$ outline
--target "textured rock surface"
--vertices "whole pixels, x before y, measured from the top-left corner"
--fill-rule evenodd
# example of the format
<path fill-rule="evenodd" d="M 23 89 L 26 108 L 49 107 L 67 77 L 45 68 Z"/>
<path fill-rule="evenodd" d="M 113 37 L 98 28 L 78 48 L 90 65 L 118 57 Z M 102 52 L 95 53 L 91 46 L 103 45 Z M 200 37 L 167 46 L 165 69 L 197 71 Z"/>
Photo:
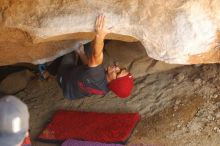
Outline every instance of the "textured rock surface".
<path fill-rule="evenodd" d="M 25 71 L 16 72 L 9 75 L 2 81 L 0 83 L 0 92 L 6 94 L 14 94 L 22 90 L 27 86 L 29 81 L 34 77 L 34 74 L 31 72 L 27 70 L 23 70 Z"/>
<path fill-rule="evenodd" d="M 118 98 L 111 92 L 104 96 L 94 96 L 77 100 L 70 100 L 63 97 L 62 92 L 55 78 L 50 78 L 47 80 L 41 81 L 36 78 L 30 81 L 27 87 L 15 95 L 21 99 L 28 105 L 31 116 L 30 119 L 30 132 L 32 140 L 32 145 L 37 146 L 60 146 L 57 144 L 42 143 L 36 140 L 38 135 L 52 117 L 53 114 L 59 109 L 63 109 L 85 111 L 108 112 L 109 113 L 138 112 L 142 115 L 142 119 L 135 129 L 128 141 L 127 146 L 133 146 L 137 144 L 156 146 L 219 146 L 220 133 L 218 132 L 220 127 L 220 73 L 220 64 L 213 64 L 215 65 L 187 66 L 183 66 L 177 69 L 170 71 L 157 73 L 141 77 L 135 80 L 135 86 L 131 96 L 125 99 Z"/>
<path fill-rule="evenodd" d="M 140 42 L 130 42 L 128 43 L 120 41 L 110 41 L 106 44 L 105 49 L 106 50 L 104 53 L 105 57 L 104 58 L 104 65 L 106 66 L 115 62 L 118 62 L 119 65 L 128 69 L 133 75 L 136 78 L 142 77 L 148 74 L 156 73 L 165 71 L 170 70 L 183 65 L 175 64 L 168 64 L 161 61 L 158 61 L 148 57 L 147 54 L 144 49 Z"/>
<path fill-rule="evenodd" d="M 28 62 L 39 63 L 51 60 L 72 50 L 71 47 L 75 44 L 72 39 L 91 39 L 94 34 L 92 33 L 96 16 L 101 13 L 105 14 L 108 20 L 108 27 L 113 26 L 112 34 L 107 37 L 110 39 L 114 39 L 128 41 L 140 40 L 150 57 L 170 63 L 190 64 L 203 63 L 210 63 L 219 62 L 220 58 L 219 52 L 220 32 L 220 0 L 202 0 L 198 1 L 190 0 L 116 0 L 72 0 L 74 1 L 66 0 L 0 0 L 1 20 L 0 30 L 0 65 L 4 65 L 22 62 Z"/>

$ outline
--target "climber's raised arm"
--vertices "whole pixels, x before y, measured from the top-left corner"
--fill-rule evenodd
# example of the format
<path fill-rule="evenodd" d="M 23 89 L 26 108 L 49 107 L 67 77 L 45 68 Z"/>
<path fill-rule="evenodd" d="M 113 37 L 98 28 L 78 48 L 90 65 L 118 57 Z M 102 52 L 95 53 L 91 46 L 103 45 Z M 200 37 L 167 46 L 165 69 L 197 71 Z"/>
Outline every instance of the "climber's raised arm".
<path fill-rule="evenodd" d="M 95 33 L 96 31 L 95 37 L 92 44 L 93 44 L 92 47 L 92 55 L 89 59 L 88 66 L 93 67 L 95 67 L 101 64 L 102 64 L 103 60 L 103 55 L 104 41 L 105 37 L 109 32 L 110 34 L 110 29 L 106 29 L 105 26 L 105 16 L 103 15 L 99 15 L 96 20 L 95 27 Z"/>

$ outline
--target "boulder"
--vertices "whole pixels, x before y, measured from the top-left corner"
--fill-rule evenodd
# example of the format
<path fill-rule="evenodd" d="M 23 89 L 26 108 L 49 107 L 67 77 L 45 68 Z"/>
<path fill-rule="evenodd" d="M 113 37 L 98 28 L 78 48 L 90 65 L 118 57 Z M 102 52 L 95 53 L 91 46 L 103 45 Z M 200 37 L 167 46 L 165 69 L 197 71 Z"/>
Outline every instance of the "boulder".
<path fill-rule="evenodd" d="M 27 86 L 29 81 L 34 77 L 34 74 L 28 70 L 24 70 L 22 71 L 16 72 L 8 75 L 6 78 L 1 81 L 0 86 L 0 92 L 6 94 L 14 94 L 22 90 Z"/>
<path fill-rule="evenodd" d="M 7 65 L 22 62 L 28 62 L 37 64 L 53 60 L 56 58 L 73 50 L 77 40 L 92 39 L 94 36 L 94 25 L 95 19 L 100 13 L 104 13 L 107 18 L 107 27 L 113 27 L 112 33 L 107 36 L 107 39 L 121 40 L 130 42 L 135 41 L 140 41 L 149 57 L 168 63 L 181 64 L 219 63 L 220 59 L 219 51 L 220 43 L 220 0 L 183 0 L 167 0 L 165 1 L 157 0 L 76 0 L 72 1 L 68 0 L 0 0 L 1 15 L 0 20 L 0 65 Z"/>

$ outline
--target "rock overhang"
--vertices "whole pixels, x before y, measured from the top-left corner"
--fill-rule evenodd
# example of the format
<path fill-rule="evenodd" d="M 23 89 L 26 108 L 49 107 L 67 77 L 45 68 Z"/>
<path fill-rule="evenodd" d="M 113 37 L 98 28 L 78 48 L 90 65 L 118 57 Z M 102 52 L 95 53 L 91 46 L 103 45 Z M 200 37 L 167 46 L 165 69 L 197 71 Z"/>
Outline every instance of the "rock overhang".
<path fill-rule="evenodd" d="M 68 1 L 58 0 L 54 1 L 46 0 L 1 0 L 0 4 L 2 16 L 0 39 L 1 43 L 0 48 L 0 65 L 6 65 L 21 62 L 29 62 L 37 64 L 52 60 L 73 50 L 77 45 L 79 41 L 92 39 L 94 35 L 94 22 L 97 15 L 101 13 L 105 14 L 107 18 L 107 27 L 112 27 L 112 33 L 106 38 L 127 41 L 140 41 L 145 48 L 148 55 L 154 59 L 163 61 L 168 63 L 185 64 L 218 63 L 220 59 L 219 51 L 220 41 L 220 8 L 220 1 L 216 0 L 211 1 L 207 0 L 200 1 L 186 0 L 188 1 L 170 0 L 165 1 L 157 0 L 151 0 L 147 1 L 139 0 L 114 0 L 110 1 L 88 0 Z"/>

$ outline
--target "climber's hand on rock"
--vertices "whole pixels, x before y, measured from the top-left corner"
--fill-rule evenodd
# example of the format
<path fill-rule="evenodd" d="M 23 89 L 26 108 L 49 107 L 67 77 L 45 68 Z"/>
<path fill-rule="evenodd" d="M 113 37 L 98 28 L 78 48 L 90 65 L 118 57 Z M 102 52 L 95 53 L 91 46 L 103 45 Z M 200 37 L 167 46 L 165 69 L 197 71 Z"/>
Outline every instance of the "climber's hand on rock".
<path fill-rule="evenodd" d="M 99 37 L 103 37 L 103 38 L 108 34 L 111 32 L 112 27 L 107 29 L 105 25 L 105 20 L 106 22 L 105 16 L 102 14 L 98 16 L 96 20 L 95 29 L 96 33 Z"/>

